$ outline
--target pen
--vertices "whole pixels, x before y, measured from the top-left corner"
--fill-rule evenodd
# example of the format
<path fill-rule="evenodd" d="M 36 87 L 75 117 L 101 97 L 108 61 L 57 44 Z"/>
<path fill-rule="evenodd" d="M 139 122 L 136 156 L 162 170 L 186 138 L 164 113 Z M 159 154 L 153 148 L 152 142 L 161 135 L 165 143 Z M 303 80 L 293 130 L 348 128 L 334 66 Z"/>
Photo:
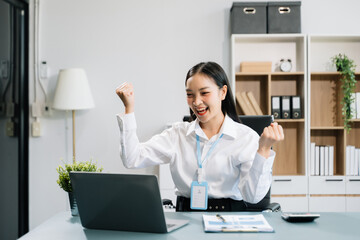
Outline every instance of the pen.
<path fill-rule="evenodd" d="M 220 214 L 216 214 L 216 217 L 221 220 L 223 221 L 221 222 L 226 222 L 226 221 Z"/>

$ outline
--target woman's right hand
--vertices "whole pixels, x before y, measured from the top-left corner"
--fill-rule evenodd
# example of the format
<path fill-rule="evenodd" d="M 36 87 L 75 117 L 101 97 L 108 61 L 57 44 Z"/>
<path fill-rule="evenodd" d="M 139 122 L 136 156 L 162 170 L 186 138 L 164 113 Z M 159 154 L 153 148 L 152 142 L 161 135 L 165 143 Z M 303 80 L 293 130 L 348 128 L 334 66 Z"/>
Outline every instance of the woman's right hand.
<path fill-rule="evenodd" d="M 123 103 L 125 107 L 125 112 L 126 114 L 134 112 L 134 94 L 133 85 L 130 83 L 125 82 L 119 86 L 116 90 L 116 94 L 119 96 Z"/>

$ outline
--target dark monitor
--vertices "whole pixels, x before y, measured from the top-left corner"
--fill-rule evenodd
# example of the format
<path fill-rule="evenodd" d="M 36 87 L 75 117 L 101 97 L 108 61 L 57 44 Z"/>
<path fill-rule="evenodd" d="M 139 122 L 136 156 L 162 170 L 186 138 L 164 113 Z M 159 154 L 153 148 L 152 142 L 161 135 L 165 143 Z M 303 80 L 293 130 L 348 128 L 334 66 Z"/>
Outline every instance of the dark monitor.
<path fill-rule="evenodd" d="M 272 115 L 239 115 L 239 118 L 242 124 L 246 125 L 254 130 L 260 135 L 261 135 L 265 127 L 269 126 L 273 121 L 274 120 Z"/>

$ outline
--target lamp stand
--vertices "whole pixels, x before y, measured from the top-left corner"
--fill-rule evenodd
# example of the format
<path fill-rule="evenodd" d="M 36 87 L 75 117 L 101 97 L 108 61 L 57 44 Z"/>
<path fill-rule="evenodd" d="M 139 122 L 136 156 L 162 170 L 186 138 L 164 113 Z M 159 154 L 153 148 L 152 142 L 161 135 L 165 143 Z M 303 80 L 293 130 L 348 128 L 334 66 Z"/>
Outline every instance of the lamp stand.
<path fill-rule="evenodd" d="M 72 127 L 73 143 L 73 163 L 77 162 L 76 161 L 75 156 L 75 110 L 72 110 Z"/>

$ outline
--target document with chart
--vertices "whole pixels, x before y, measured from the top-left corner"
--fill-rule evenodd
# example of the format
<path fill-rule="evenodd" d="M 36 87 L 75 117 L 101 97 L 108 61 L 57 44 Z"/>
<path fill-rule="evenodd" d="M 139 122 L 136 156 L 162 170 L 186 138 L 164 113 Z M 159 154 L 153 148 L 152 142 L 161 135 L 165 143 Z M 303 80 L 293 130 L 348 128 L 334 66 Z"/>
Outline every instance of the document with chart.
<path fill-rule="evenodd" d="M 216 214 L 211 215 L 205 214 L 203 215 L 204 229 L 205 232 L 274 232 L 274 229 L 270 225 L 262 214 L 252 215 L 224 215 Z"/>

